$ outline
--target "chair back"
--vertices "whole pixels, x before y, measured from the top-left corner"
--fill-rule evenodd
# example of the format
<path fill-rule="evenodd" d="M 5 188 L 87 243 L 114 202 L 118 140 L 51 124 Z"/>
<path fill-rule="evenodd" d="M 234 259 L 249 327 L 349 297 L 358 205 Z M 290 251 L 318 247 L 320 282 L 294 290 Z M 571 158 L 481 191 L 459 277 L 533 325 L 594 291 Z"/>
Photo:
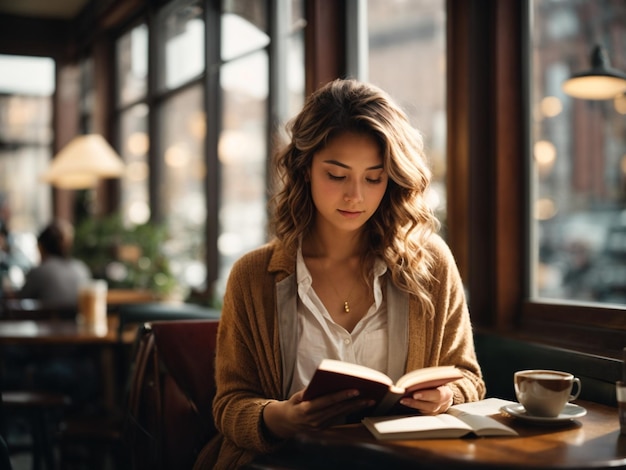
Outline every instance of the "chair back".
<path fill-rule="evenodd" d="M 119 344 L 116 353 L 116 369 L 118 383 L 127 383 L 129 372 L 128 365 L 134 362 L 135 357 L 134 348 L 128 348 L 127 338 L 137 338 L 143 325 L 150 322 L 173 321 L 192 319 L 196 320 L 205 319 L 219 319 L 221 312 L 212 308 L 190 303 L 144 302 L 115 305 L 110 313 L 117 318 L 117 335 Z M 124 397 L 127 397 L 128 387 L 124 392 Z"/>
<path fill-rule="evenodd" d="M 219 319 L 221 313 L 219 310 L 195 304 L 189 303 L 143 302 L 143 303 L 117 305 L 113 309 L 118 318 L 118 337 L 121 338 L 128 329 L 135 329 L 148 322 L 193 319 Z"/>
<path fill-rule="evenodd" d="M 215 392 L 214 365 L 218 320 L 213 319 L 197 320 L 173 320 L 148 323 L 142 328 L 129 392 L 128 415 L 126 430 L 126 440 L 132 456 L 134 469 L 184 469 L 192 467 L 201 449 L 216 433 L 212 413 L 212 402 Z"/>

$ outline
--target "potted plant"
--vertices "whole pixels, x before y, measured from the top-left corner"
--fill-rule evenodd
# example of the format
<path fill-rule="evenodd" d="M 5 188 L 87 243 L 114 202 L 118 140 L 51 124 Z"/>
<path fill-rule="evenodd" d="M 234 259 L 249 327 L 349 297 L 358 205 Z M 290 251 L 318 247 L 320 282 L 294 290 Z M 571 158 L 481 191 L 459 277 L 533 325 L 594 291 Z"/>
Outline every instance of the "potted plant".
<path fill-rule="evenodd" d="M 75 229 L 74 255 L 85 262 L 91 270 L 94 278 L 106 280 L 110 289 L 130 289 L 151 291 L 156 297 L 166 298 L 176 290 L 177 282 L 170 269 L 169 261 L 160 249 L 167 238 L 167 230 L 161 225 L 151 222 L 133 226 L 125 226 L 121 217 L 118 213 L 106 216 L 85 218 Z"/>

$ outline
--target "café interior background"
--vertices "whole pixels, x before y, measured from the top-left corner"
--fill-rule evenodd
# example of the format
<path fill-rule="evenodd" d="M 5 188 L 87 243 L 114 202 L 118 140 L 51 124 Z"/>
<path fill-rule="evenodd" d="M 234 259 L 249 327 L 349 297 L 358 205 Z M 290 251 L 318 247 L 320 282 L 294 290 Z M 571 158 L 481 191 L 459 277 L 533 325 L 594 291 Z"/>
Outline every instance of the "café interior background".
<path fill-rule="evenodd" d="M 36 232 L 59 211 L 76 223 L 79 246 L 100 246 L 99 259 L 88 260 L 112 286 L 145 287 L 136 272 L 155 268 L 156 256 L 163 260 L 149 278 L 161 280 L 162 295 L 218 305 L 233 260 L 267 240 L 268 163 L 286 122 L 300 109 L 306 90 L 307 3 L 303 0 L 259 1 L 224 1 L 216 10 L 214 2 L 176 1 L 155 3 L 147 16 L 141 13 L 116 23 L 111 14 L 107 52 L 99 50 L 101 39 L 79 29 L 75 35 L 91 40 L 89 47 L 73 44 L 72 61 L 0 50 L 0 199 L 20 256 L 2 266 L 3 285 L 19 286 L 28 267 L 37 263 Z M 526 174 L 519 174 L 525 194 L 520 217 L 525 220 L 525 296 L 544 302 L 577 302 L 623 306 L 626 302 L 626 144 L 625 93 L 600 101 L 579 100 L 564 93 L 561 84 L 572 74 L 588 68 L 593 45 L 604 45 L 615 69 L 626 70 L 625 3 L 618 0 L 582 1 L 533 0 L 525 3 L 528 29 L 524 34 L 525 60 Z M 370 81 L 389 91 L 407 111 L 413 124 L 423 132 L 434 176 L 429 198 L 446 238 L 459 237 L 449 210 L 451 185 L 449 155 L 459 135 L 450 135 L 449 125 L 458 108 L 449 101 L 448 77 L 450 5 L 443 0 L 346 1 L 346 74 Z M 56 154 L 75 134 L 104 133 L 126 165 L 122 176 L 85 189 L 60 190 L 40 179 Z M 83 17 L 115 3 L 75 1 L 43 3 L 39 12 L 27 10 L 29 2 L 2 2 L 5 14 L 38 15 L 61 22 Z M 165 235 L 155 229 L 158 254 L 120 248 L 142 245 L 130 235 L 124 243 L 106 237 L 119 230 L 131 231 L 146 224 L 163 228 Z M 107 103 L 99 96 L 104 73 L 108 79 Z M 110 54 L 112 67 L 101 69 L 99 55 Z M 465 279 L 469 262 L 457 251 Z M 101 240 L 88 240 L 96 233 L 106 233 Z M 75 132 L 67 134 L 67 119 Z"/>

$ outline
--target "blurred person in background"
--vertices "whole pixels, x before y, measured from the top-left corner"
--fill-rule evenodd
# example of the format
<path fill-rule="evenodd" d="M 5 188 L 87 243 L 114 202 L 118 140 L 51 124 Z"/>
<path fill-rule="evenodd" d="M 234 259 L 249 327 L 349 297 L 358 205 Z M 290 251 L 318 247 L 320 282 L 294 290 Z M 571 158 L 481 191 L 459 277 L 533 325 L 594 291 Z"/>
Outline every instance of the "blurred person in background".
<path fill-rule="evenodd" d="M 84 262 L 72 257 L 72 250 L 74 238 L 74 228 L 69 222 L 62 220 L 54 220 L 39 234 L 37 241 L 41 259 L 39 266 L 32 268 L 26 275 L 25 285 L 17 292 L 17 297 L 35 299 L 63 304 L 76 304 L 80 287 L 90 281 L 92 276 L 88 268 Z"/>

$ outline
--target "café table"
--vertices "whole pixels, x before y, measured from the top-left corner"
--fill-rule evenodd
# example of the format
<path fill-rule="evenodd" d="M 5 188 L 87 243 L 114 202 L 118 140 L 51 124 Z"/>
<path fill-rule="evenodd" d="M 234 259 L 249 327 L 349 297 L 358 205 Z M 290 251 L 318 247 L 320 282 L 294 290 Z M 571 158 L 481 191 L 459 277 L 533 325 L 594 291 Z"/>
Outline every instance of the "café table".
<path fill-rule="evenodd" d="M 113 344 L 117 342 L 117 329 L 109 327 L 106 331 L 98 332 L 83 327 L 73 320 L 52 320 L 10 320 L 0 321 L 0 344 L 25 344 L 48 345 L 100 345 Z"/>
<path fill-rule="evenodd" d="M 454 470 L 469 469 L 529 469 L 533 470 L 560 469 L 609 469 L 626 468 L 626 435 L 620 435 L 617 408 L 586 401 L 578 400 L 577 404 L 588 410 L 586 415 L 565 424 L 553 425 L 539 424 L 504 415 L 492 415 L 495 419 L 515 429 L 519 435 L 512 437 L 471 437 L 447 439 L 424 439 L 385 441 L 376 440 L 362 424 L 356 424 L 333 427 L 323 431 L 309 432 L 298 434 L 283 448 L 274 454 L 257 458 L 248 469 L 323 469 L 327 470 L 348 468 L 369 469 L 450 469 Z"/>
<path fill-rule="evenodd" d="M 87 355 L 94 360 L 101 379 L 101 386 L 98 397 L 99 403 L 108 414 L 115 414 L 119 409 L 119 390 L 116 367 L 116 358 L 120 349 L 134 340 L 129 336 L 120 336 L 117 326 L 118 320 L 114 314 L 107 317 L 107 328 L 97 330 L 80 324 L 75 318 L 71 319 L 56 316 L 48 319 L 14 319 L 0 320 L 0 359 L 4 354 L 4 348 L 15 346 L 31 351 L 35 350 L 47 357 L 66 357 L 69 351 L 75 355 Z M 43 457 L 49 465 L 54 465 L 53 451 L 50 445 L 50 437 L 41 428 L 40 421 L 45 419 L 41 413 L 47 413 L 48 407 L 39 407 L 39 400 L 29 406 L 33 407 L 31 413 L 37 413 L 31 431 L 33 435 L 33 465 Z M 28 391 L 18 390 L 16 395 L 20 397 L 30 397 Z"/>
<path fill-rule="evenodd" d="M 55 355 L 54 348 L 75 347 L 86 348 L 98 355 L 99 359 L 103 386 L 102 397 L 104 405 L 112 409 L 117 406 L 117 382 L 115 370 L 115 355 L 118 347 L 132 343 L 133 338 L 129 332 L 120 338 L 117 327 L 117 318 L 113 315 L 108 317 L 107 330 L 98 331 L 82 326 L 75 320 L 58 319 L 44 320 L 0 320 L 0 346 L 11 345 L 24 345 L 47 349 L 51 355 Z"/>

